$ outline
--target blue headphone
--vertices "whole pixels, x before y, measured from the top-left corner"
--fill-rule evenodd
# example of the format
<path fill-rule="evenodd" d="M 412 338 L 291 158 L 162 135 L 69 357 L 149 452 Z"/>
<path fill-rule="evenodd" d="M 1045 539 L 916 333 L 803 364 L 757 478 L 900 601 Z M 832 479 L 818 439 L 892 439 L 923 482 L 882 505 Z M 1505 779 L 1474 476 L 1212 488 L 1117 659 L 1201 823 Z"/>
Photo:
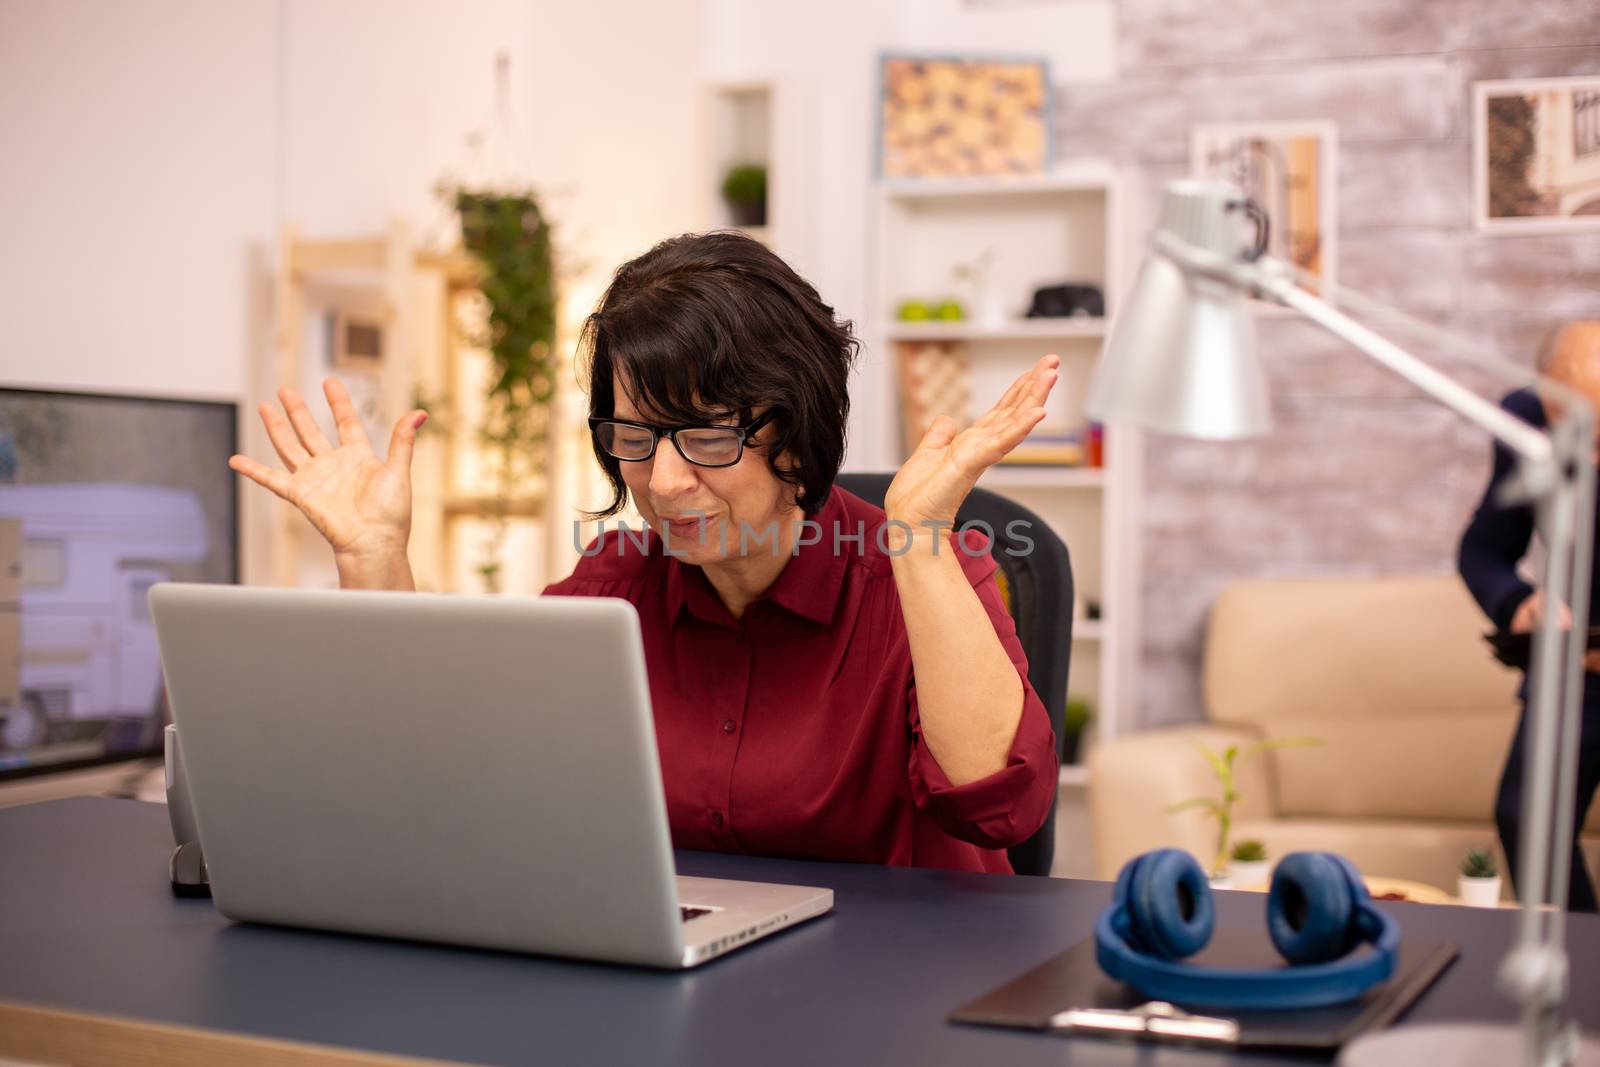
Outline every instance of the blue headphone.
<path fill-rule="evenodd" d="M 1138 856 L 1124 866 L 1115 886 L 1112 905 L 1099 918 L 1095 930 L 1098 963 L 1105 974 L 1129 984 L 1151 998 L 1200 1007 L 1240 1011 L 1311 1008 L 1352 1000 L 1394 973 L 1401 935 L 1396 920 L 1374 907 L 1358 872 L 1346 859 L 1332 853 L 1303 852 L 1286 855 L 1275 867 L 1267 900 L 1267 926 L 1274 945 L 1291 967 L 1259 970 L 1209 967 L 1178 962 L 1202 949 L 1212 935 L 1216 915 L 1211 888 L 1198 862 L 1186 851 L 1164 848 Z M 1353 948 L 1369 942 L 1375 951 L 1350 957 Z"/>

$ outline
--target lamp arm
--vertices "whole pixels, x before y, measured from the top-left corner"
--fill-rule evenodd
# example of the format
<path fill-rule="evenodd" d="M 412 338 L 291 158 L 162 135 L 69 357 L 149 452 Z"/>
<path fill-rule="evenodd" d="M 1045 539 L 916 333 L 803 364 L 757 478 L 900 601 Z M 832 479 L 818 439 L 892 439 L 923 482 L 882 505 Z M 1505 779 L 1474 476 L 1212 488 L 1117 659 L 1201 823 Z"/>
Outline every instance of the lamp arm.
<path fill-rule="evenodd" d="M 1531 368 L 1507 360 L 1492 349 L 1350 289 L 1336 284 L 1286 261 L 1274 260 L 1269 266 L 1287 274 L 1302 287 L 1321 294 L 1324 300 L 1336 307 L 1349 307 L 1388 330 L 1409 332 L 1450 355 L 1535 390 L 1544 401 L 1553 401 L 1555 407 L 1589 404 L 1587 397 L 1564 383 L 1537 373 Z"/>
<path fill-rule="evenodd" d="M 1572 575 L 1574 626 L 1568 636 L 1569 675 L 1561 704 L 1558 780 L 1556 788 L 1555 847 L 1551 894 L 1555 910 L 1549 917 L 1549 941 L 1564 946 L 1570 866 L 1574 850 L 1565 846 L 1576 826 L 1577 768 L 1584 678 L 1579 668 L 1587 654 L 1587 628 L 1576 625 L 1580 601 L 1587 612 L 1593 577 L 1593 550 L 1597 473 L 1594 453 L 1585 447 L 1583 457 L 1575 466 L 1574 522 L 1567 528 L 1573 531 Z"/>
<path fill-rule="evenodd" d="M 1582 456 L 1578 461 L 1563 463 L 1563 476 L 1552 492 L 1538 502 L 1535 522 L 1547 552 L 1541 584 L 1571 606 L 1574 625 L 1562 635 L 1555 610 L 1545 610 L 1535 637 L 1529 681 L 1528 743 L 1519 829 L 1524 843 L 1516 886 L 1522 906 L 1516 943 L 1500 965 L 1499 987 L 1523 1005 L 1524 1063 L 1534 1067 L 1566 1067 L 1574 1061 L 1578 1040 L 1575 1026 L 1562 1018 L 1561 1007 L 1568 990 L 1568 962 L 1565 950 L 1565 923 L 1574 825 L 1578 728 L 1588 627 L 1589 574 L 1592 560 L 1595 474 L 1592 456 Z"/>
<path fill-rule="evenodd" d="M 1241 290 L 1259 292 L 1296 311 L 1357 348 L 1440 403 L 1492 435 L 1522 460 L 1532 495 L 1554 483 L 1554 453 L 1550 437 L 1458 383 L 1422 360 L 1377 334 L 1323 300 L 1294 284 L 1276 260 L 1265 258 L 1251 262 L 1230 259 L 1196 247 L 1160 231 L 1151 240 L 1156 251 L 1173 260 L 1187 273 L 1216 279 Z M 1525 377 L 1521 368 L 1506 364 Z"/>
<path fill-rule="evenodd" d="M 1541 585 L 1549 597 L 1570 606 L 1574 624 L 1563 634 L 1556 609 L 1544 611 L 1535 638 L 1530 672 L 1529 731 L 1521 815 L 1522 854 L 1516 884 L 1523 903 L 1516 947 L 1507 955 L 1500 972 L 1501 986 L 1523 1005 L 1526 1062 L 1537 1067 L 1558 1067 L 1569 1062 L 1576 1045 L 1575 1030 L 1562 1019 L 1561 1006 L 1567 994 L 1568 974 L 1564 932 L 1575 807 L 1578 730 L 1588 627 L 1594 516 L 1594 412 L 1581 397 L 1562 405 L 1547 434 L 1534 429 L 1291 282 L 1286 276 L 1268 276 L 1259 285 L 1260 290 L 1345 340 L 1462 417 L 1482 427 L 1519 456 L 1520 495 L 1535 503 L 1537 529 L 1546 549 Z M 1539 905 L 1548 900 L 1553 906 L 1548 912 Z"/>
<path fill-rule="evenodd" d="M 1531 380 L 1541 393 L 1562 401 L 1546 433 L 1526 424 L 1296 284 L 1296 268 L 1269 258 L 1252 261 L 1226 258 L 1158 231 L 1152 244 L 1186 272 L 1271 298 L 1328 330 L 1495 438 L 1518 457 L 1518 499 L 1534 503 L 1537 529 L 1546 549 L 1541 587 L 1571 608 L 1575 624 L 1563 634 L 1556 610 L 1544 611 L 1535 637 L 1529 675 L 1529 740 L 1521 822 L 1524 849 L 1516 883 L 1522 903 L 1517 944 L 1501 964 L 1501 986 L 1524 1005 L 1525 1062 L 1533 1067 L 1560 1067 L 1573 1059 L 1577 1030 L 1560 1016 L 1568 978 L 1564 933 L 1574 816 L 1579 713 L 1586 648 L 1595 518 L 1594 409 L 1585 396 L 1537 374 Z M 1527 369 L 1486 356 L 1471 343 L 1429 327 L 1436 344 L 1527 381 Z"/>

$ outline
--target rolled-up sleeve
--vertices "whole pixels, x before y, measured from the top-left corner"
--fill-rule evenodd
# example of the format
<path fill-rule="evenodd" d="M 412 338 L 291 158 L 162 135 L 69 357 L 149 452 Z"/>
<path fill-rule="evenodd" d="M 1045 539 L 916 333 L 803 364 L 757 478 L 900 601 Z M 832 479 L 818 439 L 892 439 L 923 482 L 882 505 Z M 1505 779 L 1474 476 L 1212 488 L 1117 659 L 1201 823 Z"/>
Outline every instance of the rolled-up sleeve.
<path fill-rule="evenodd" d="M 1022 683 L 1025 704 L 1003 768 L 990 776 L 959 786 L 953 785 L 923 741 L 914 673 L 908 685 L 908 711 L 913 740 L 908 770 L 915 804 L 953 837 L 988 849 L 1008 848 L 1029 839 L 1043 824 L 1057 796 L 1058 766 L 1055 738 L 1046 709 L 1028 680 L 1028 664 L 994 578 L 998 566 L 987 552 L 975 556 L 963 554 L 962 565 Z"/>

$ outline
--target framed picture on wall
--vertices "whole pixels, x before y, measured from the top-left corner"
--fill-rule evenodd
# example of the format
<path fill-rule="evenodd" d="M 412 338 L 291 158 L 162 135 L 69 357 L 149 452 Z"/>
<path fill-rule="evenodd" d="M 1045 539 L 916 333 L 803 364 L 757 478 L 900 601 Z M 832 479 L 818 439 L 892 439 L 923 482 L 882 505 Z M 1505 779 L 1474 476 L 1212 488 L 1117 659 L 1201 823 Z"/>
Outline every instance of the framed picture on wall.
<path fill-rule="evenodd" d="M 880 178 L 966 177 L 1043 174 L 1051 163 L 1051 107 L 1047 63 L 1040 59 L 884 55 L 881 60 L 877 158 Z"/>
<path fill-rule="evenodd" d="M 1501 233 L 1556 233 L 1600 229 L 1600 76 L 1479 82 L 1474 85 L 1474 216 L 1478 229 Z"/>
<path fill-rule="evenodd" d="M 1269 220 L 1269 253 L 1333 285 L 1337 277 L 1337 132 L 1334 123 L 1322 121 L 1237 124 L 1211 124 L 1194 127 L 1191 145 L 1191 172 L 1195 177 L 1226 181 L 1238 186 L 1264 209 Z"/>

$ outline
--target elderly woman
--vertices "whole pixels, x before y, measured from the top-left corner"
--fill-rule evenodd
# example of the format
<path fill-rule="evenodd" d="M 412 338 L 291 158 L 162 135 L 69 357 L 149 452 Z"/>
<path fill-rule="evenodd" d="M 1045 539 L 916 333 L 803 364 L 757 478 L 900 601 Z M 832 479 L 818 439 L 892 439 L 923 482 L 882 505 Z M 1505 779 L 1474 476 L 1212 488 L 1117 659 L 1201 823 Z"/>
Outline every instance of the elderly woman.
<path fill-rule="evenodd" d="M 597 516 L 615 515 L 630 498 L 651 529 L 643 535 L 612 529 L 588 547 L 573 574 L 545 589 L 547 595 L 619 597 L 633 603 L 640 617 L 672 835 L 677 847 L 984 871 L 1010 871 L 1005 851 L 1042 826 L 1054 798 L 1057 772 L 1053 734 L 994 580 L 995 564 L 978 536 L 951 537 L 956 512 L 982 472 L 1012 450 L 1041 418 L 1059 360 L 1046 355 L 969 428 L 938 420 L 892 481 L 881 510 L 832 485 L 844 454 L 848 375 L 858 344 L 814 289 L 764 246 L 736 234 L 716 233 L 671 238 L 620 268 L 584 330 L 594 451 L 610 482 L 613 499 Z M 336 447 L 318 429 L 303 399 L 287 388 L 260 412 L 286 471 L 234 455 L 231 467 L 296 505 L 329 541 L 346 588 L 413 589 L 408 559 L 411 448 L 426 413 L 411 411 L 396 423 L 386 461 L 375 457 L 344 389 L 333 379 L 324 385 L 341 437 Z"/>

